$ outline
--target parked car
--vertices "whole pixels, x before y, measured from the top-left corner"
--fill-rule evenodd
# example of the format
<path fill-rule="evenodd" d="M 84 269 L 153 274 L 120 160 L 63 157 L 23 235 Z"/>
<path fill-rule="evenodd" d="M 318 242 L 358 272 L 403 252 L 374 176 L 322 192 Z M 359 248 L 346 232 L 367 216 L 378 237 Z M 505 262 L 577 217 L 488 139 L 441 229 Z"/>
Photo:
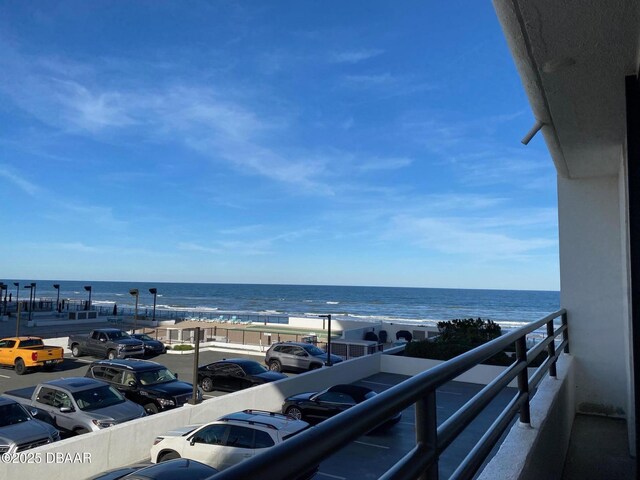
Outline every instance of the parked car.
<path fill-rule="evenodd" d="M 327 353 L 311 343 L 297 342 L 281 342 L 272 344 L 268 350 L 265 357 L 265 362 L 271 371 L 279 372 L 287 370 L 298 371 L 305 371 L 320 368 L 328 361 Z M 331 354 L 331 362 L 335 364 L 343 361 L 342 357 Z"/>
<path fill-rule="evenodd" d="M 143 341 L 131 337 L 127 332 L 114 328 L 102 328 L 100 329 L 94 329 L 89 335 L 70 335 L 68 342 L 68 346 L 71 350 L 74 357 L 78 357 L 84 354 L 88 354 L 100 357 L 105 357 L 110 359 L 119 358 L 124 358 L 134 356 L 143 356 L 145 352 Z"/>
<path fill-rule="evenodd" d="M 284 374 L 270 371 L 257 361 L 247 359 L 238 358 L 223 360 L 199 367 L 197 381 L 204 391 L 221 390 L 233 392 L 254 386 L 287 378 Z"/>
<path fill-rule="evenodd" d="M 128 400 L 114 388 L 108 384 L 94 379 L 82 377 L 71 377 L 42 383 L 36 386 L 7 391 L 4 395 L 20 403 L 29 409 L 34 408 L 50 414 L 57 428 L 64 431 L 79 434 L 95 431 L 141 417 L 146 416 L 145 410 L 140 406 Z"/>
<path fill-rule="evenodd" d="M 6 397 L 0 396 L 0 454 L 10 453 L 11 454 L 16 453 L 60 440 L 60 435 L 57 429 L 46 423 L 35 418 L 35 411 L 31 413 L 20 404 L 14 400 Z"/>
<path fill-rule="evenodd" d="M 309 423 L 283 415 L 267 412 L 247 410 L 224 416 L 213 422 L 200 426 L 188 426 L 170 431 L 156 438 L 150 452 L 152 463 L 178 458 L 187 458 L 197 460 L 219 469 L 223 470 L 254 456 L 309 428 Z M 300 478 L 311 478 L 317 469 L 307 472 Z"/>
<path fill-rule="evenodd" d="M 312 423 L 317 423 L 340 413 L 377 395 L 377 393 L 365 387 L 347 384 L 339 384 L 319 392 L 310 392 L 302 393 L 286 398 L 282 408 L 283 413 L 295 419 L 302 420 Z M 400 412 L 375 429 L 390 427 L 397 423 L 401 418 Z"/>
<path fill-rule="evenodd" d="M 166 367 L 158 363 L 150 361 L 133 359 L 97 360 L 89 366 L 85 376 L 106 382 L 116 388 L 129 400 L 143 406 L 147 414 L 153 414 L 184 405 L 192 397 L 193 389 L 193 384 L 177 380 L 177 375 L 173 373 Z M 198 399 L 202 400 L 202 394 L 198 389 Z"/>
<path fill-rule="evenodd" d="M 64 352 L 62 347 L 44 345 L 43 340 L 38 337 L 17 337 L 5 338 L 0 340 L 0 365 L 14 367 L 16 374 L 21 375 L 33 368 L 40 368 L 46 371 L 50 371 L 54 369 L 56 365 L 63 362 L 63 356 Z"/>
<path fill-rule="evenodd" d="M 142 333 L 137 334 L 133 333 L 135 334 L 131 334 L 131 337 L 143 342 L 145 353 L 145 355 L 154 355 L 166 353 L 166 347 L 164 343 L 153 338 L 146 334 Z"/>
<path fill-rule="evenodd" d="M 180 458 L 163 462 L 159 464 L 151 465 L 146 464 L 123 467 L 106 472 L 93 477 L 89 480 L 199 480 L 204 480 L 217 473 L 217 469 L 194 460 L 184 459 Z"/>

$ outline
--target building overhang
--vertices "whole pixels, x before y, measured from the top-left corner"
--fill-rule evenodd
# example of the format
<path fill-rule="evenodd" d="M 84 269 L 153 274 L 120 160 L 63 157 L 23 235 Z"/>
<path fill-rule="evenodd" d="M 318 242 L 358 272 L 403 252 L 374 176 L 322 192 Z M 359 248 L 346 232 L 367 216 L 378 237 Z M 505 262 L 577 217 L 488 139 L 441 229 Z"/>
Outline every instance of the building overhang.
<path fill-rule="evenodd" d="M 605 2 L 572 0 L 567 1 L 543 0 L 532 2 L 520 0 L 493 0 L 494 6 L 536 119 L 544 124 L 542 132 L 559 175 L 569 178 L 582 178 L 617 174 L 625 141 L 625 75 L 637 75 L 640 62 L 640 3 L 636 0 L 610 0 Z"/>

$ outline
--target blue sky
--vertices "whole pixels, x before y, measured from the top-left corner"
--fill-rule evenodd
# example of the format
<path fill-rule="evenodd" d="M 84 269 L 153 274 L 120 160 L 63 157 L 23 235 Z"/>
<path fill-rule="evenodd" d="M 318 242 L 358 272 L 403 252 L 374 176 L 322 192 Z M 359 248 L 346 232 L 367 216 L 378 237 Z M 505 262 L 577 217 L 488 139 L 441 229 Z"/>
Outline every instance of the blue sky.
<path fill-rule="evenodd" d="M 555 170 L 540 135 L 526 148 L 518 142 L 535 121 L 490 2 L 264 1 L 115 2 L 3 2 L 0 6 L 0 250 L 3 278 L 407 286 L 557 290 L 559 285 Z"/>

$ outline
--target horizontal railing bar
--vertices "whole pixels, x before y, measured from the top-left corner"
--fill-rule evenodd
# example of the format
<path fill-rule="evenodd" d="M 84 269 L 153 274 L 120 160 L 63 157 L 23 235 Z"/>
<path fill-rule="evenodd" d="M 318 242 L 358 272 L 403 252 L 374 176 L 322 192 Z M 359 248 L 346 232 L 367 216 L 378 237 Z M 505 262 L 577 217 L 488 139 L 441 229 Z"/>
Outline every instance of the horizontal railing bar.
<path fill-rule="evenodd" d="M 441 452 L 447 448 L 457 437 L 494 398 L 496 394 L 506 387 L 523 370 L 528 366 L 523 362 L 515 362 L 491 382 L 484 387 L 464 405 L 444 422 L 441 425 L 438 429 L 438 451 Z"/>
<path fill-rule="evenodd" d="M 299 434 L 259 455 L 238 464 L 217 474 L 215 480 L 224 480 L 252 478 L 286 479 L 295 478 L 297 473 L 307 471 L 352 441 L 383 423 L 395 414 L 403 410 L 438 387 L 452 380 L 483 361 L 500 352 L 520 338 L 540 328 L 557 317 L 567 312 L 564 308 L 541 319 L 506 334 L 461 355 L 408 379 L 368 400 L 355 406 L 324 422 Z"/>
<path fill-rule="evenodd" d="M 435 459 L 435 452 L 430 450 L 423 444 L 418 444 L 389 470 L 377 480 L 400 480 L 413 479 L 417 478 L 431 466 Z"/>
<path fill-rule="evenodd" d="M 564 348 L 568 345 L 569 341 L 568 339 L 564 339 L 558 346 L 556 355 L 559 356 L 561 352 L 562 353 L 564 352 Z"/>
<path fill-rule="evenodd" d="M 527 356 L 531 361 L 541 354 L 550 343 L 554 342 L 557 337 L 567 328 L 565 324 L 557 328 L 559 329 L 554 331 L 554 335 L 546 337 L 546 338 L 527 351 Z"/>
<path fill-rule="evenodd" d="M 480 467 L 491 450 L 495 445 L 520 409 L 521 405 L 527 401 L 529 394 L 518 393 L 509 403 L 492 424 L 471 451 L 461 463 L 449 479 L 470 479 Z"/>
<path fill-rule="evenodd" d="M 537 387 L 539 383 L 544 377 L 548 370 L 551 363 L 557 359 L 557 355 L 555 356 L 546 358 L 542 364 L 538 367 L 530 378 L 529 383 L 532 389 Z"/>

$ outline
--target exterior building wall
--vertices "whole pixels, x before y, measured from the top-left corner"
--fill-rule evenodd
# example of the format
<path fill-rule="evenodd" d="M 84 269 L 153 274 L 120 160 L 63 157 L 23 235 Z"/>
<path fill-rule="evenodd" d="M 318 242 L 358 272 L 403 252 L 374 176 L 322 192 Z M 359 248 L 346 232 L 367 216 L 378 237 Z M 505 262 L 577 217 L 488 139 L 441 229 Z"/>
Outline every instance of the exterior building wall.
<path fill-rule="evenodd" d="M 571 354 L 575 357 L 576 409 L 581 413 L 626 417 L 630 413 L 629 352 L 629 330 L 627 264 L 625 257 L 624 194 L 621 190 L 622 183 L 617 176 L 580 179 L 558 178 L 561 297 L 561 304 L 568 312 Z"/>

